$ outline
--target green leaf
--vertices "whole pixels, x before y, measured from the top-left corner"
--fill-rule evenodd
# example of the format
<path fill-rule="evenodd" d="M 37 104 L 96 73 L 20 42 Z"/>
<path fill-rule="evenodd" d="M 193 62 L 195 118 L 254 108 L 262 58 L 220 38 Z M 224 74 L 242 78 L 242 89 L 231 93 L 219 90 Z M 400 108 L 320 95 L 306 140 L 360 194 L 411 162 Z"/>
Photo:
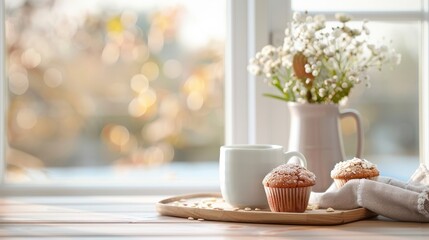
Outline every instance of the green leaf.
<path fill-rule="evenodd" d="M 276 99 L 285 101 L 289 101 L 289 98 L 285 97 L 287 96 L 282 96 L 266 93 L 264 93 L 263 96 L 264 96 Z"/>

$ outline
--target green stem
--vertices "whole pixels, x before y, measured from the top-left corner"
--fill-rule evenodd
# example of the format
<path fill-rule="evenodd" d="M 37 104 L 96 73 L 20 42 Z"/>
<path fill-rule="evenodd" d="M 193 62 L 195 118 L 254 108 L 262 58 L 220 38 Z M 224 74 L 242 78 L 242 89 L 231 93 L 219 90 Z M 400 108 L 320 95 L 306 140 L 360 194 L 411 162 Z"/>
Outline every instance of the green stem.
<path fill-rule="evenodd" d="M 264 93 L 263 96 L 264 96 L 280 100 L 285 101 L 290 101 L 289 98 L 285 97 L 287 96 L 282 96 L 266 93 Z"/>

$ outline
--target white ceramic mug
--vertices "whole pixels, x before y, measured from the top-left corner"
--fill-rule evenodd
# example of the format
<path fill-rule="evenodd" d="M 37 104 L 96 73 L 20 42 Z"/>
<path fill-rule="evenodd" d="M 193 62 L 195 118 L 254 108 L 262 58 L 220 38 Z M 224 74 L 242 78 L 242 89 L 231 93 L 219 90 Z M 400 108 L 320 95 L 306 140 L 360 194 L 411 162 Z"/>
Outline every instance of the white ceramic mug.
<path fill-rule="evenodd" d="M 240 207 L 267 208 L 268 204 L 262 183 L 264 177 L 273 169 L 282 164 L 286 163 L 294 157 L 294 161 L 298 158 L 302 166 L 306 166 L 306 160 L 302 153 L 296 152 L 285 152 L 283 147 L 278 145 L 232 145 L 228 146 L 222 146 L 220 150 L 220 180 L 222 196 L 227 203 L 235 207 Z"/>

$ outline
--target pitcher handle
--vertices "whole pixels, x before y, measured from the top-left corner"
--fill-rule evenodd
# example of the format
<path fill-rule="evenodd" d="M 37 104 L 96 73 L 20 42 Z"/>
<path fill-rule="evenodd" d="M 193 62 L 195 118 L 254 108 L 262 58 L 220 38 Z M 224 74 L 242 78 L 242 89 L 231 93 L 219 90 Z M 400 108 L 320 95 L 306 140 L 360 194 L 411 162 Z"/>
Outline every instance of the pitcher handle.
<path fill-rule="evenodd" d="M 358 137 L 357 146 L 356 158 L 361 158 L 362 153 L 363 149 L 363 140 L 364 142 L 363 135 L 363 131 L 361 122 L 361 118 L 359 112 L 355 110 L 351 109 L 345 109 L 340 112 L 340 118 L 348 117 L 352 117 L 356 122 L 357 132 L 357 139 Z"/>

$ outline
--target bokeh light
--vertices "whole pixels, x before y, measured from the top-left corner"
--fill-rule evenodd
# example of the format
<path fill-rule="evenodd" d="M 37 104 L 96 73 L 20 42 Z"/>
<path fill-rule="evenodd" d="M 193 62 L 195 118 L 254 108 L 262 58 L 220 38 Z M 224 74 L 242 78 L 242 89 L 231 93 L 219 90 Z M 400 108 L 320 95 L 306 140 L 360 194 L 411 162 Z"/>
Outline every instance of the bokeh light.
<path fill-rule="evenodd" d="M 16 120 L 19 127 L 23 129 L 31 129 L 36 125 L 38 117 L 34 110 L 30 108 L 22 108 L 17 114 Z"/>
<path fill-rule="evenodd" d="M 151 52 L 157 54 L 155 53 L 159 53 L 162 49 L 164 45 L 164 37 L 163 33 L 160 29 L 156 27 L 152 27 L 149 32 L 148 41 L 148 45 Z"/>
<path fill-rule="evenodd" d="M 62 72 L 55 68 L 50 68 L 45 71 L 43 80 L 48 87 L 55 88 L 59 86 L 62 83 L 63 79 Z"/>
<path fill-rule="evenodd" d="M 168 78 L 175 79 L 181 76 L 183 69 L 182 65 L 178 60 L 172 59 L 170 59 L 166 61 L 163 66 L 163 72 Z"/>
<path fill-rule="evenodd" d="M 122 13 L 120 18 L 122 25 L 123 25 L 127 27 L 132 27 L 137 23 L 138 17 L 137 13 L 134 11 L 127 10 L 123 12 Z"/>
<path fill-rule="evenodd" d="M 145 75 L 148 79 L 152 81 L 153 80 L 157 79 L 159 75 L 159 69 L 158 65 L 155 62 L 149 61 L 143 65 L 141 69 L 141 73 Z"/>
<path fill-rule="evenodd" d="M 120 52 L 119 48 L 116 44 L 112 43 L 107 43 L 102 52 L 101 57 L 102 61 L 106 64 L 113 64 L 117 62 L 119 58 L 120 54 Z"/>
<path fill-rule="evenodd" d="M 157 98 L 156 94 L 154 90 L 150 88 L 149 88 L 145 91 L 140 92 L 139 97 L 138 95 L 138 100 L 143 104 L 144 104 L 148 107 L 152 106 L 156 102 Z"/>
<path fill-rule="evenodd" d="M 147 78 L 147 77 L 142 74 L 137 74 L 133 76 L 130 81 L 130 85 L 131 89 L 137 93 L 143 92 L 149 89 L 149 82 Z"/>
<path fill-rule="evenodd" d="M 33 48 L 29 48 L 23 52 L 21 56 L 21 60 L 22 64 L 28 68 L 34 68 L 38 66 L 41 63 L 42 59 L 41 54 L 34 49 Z"/>
<path fill-rule="evenodd" d="M 199 110 L 203 106 L 204 100 L 203 96 L 198 91 L 194 91 L 189 94 L 187 98 L 187 105 L 189 109 L 195 111 Z"/>
<path fill-rule="evenodd" d="M 27 75 L 27 74 L 20 72 L 11 72 L 13 73 L 9 73 L 9 90 L 13 93 L 17 95 L 21 95 L 25 93 L 29 87 L 29 81 Z"/>
<path fill-rule="evenodd" d="M 114 125 L 110 130 L 109 136 L 112 143 L 113 143 L 119 146 L 122 146 L 128 143 L 130 136 L 128 129 L 123 126 L 118 125 Z"/>
<path fill-rule="evenodd" d="M 170 118 L 176 118 L 181 110 L 180 102 L 179 101 L 177 97 L 173 95 L 172 95 L 165 97 L 161 103 L 159 113 L 162 116 Z"/>
<path fill-rule="evenodd" d="M 158 119 L 158 120 L 151 123 L 145 126 L 142 131 L 142 136 L 148 141 L 154 143 L 162 140 L 166 138 L 172 134 L 174 132 L 175 128 L 175 124 L 174 119 Z"/>
<path fill-rule="evenodd" d="M 140 98 L 135 98 L 129 103 L 128 110 L 129 114 L 134 117 L 140 117 L 147 112 L 147 107 L 145 103 L 140 100 Z"/>

